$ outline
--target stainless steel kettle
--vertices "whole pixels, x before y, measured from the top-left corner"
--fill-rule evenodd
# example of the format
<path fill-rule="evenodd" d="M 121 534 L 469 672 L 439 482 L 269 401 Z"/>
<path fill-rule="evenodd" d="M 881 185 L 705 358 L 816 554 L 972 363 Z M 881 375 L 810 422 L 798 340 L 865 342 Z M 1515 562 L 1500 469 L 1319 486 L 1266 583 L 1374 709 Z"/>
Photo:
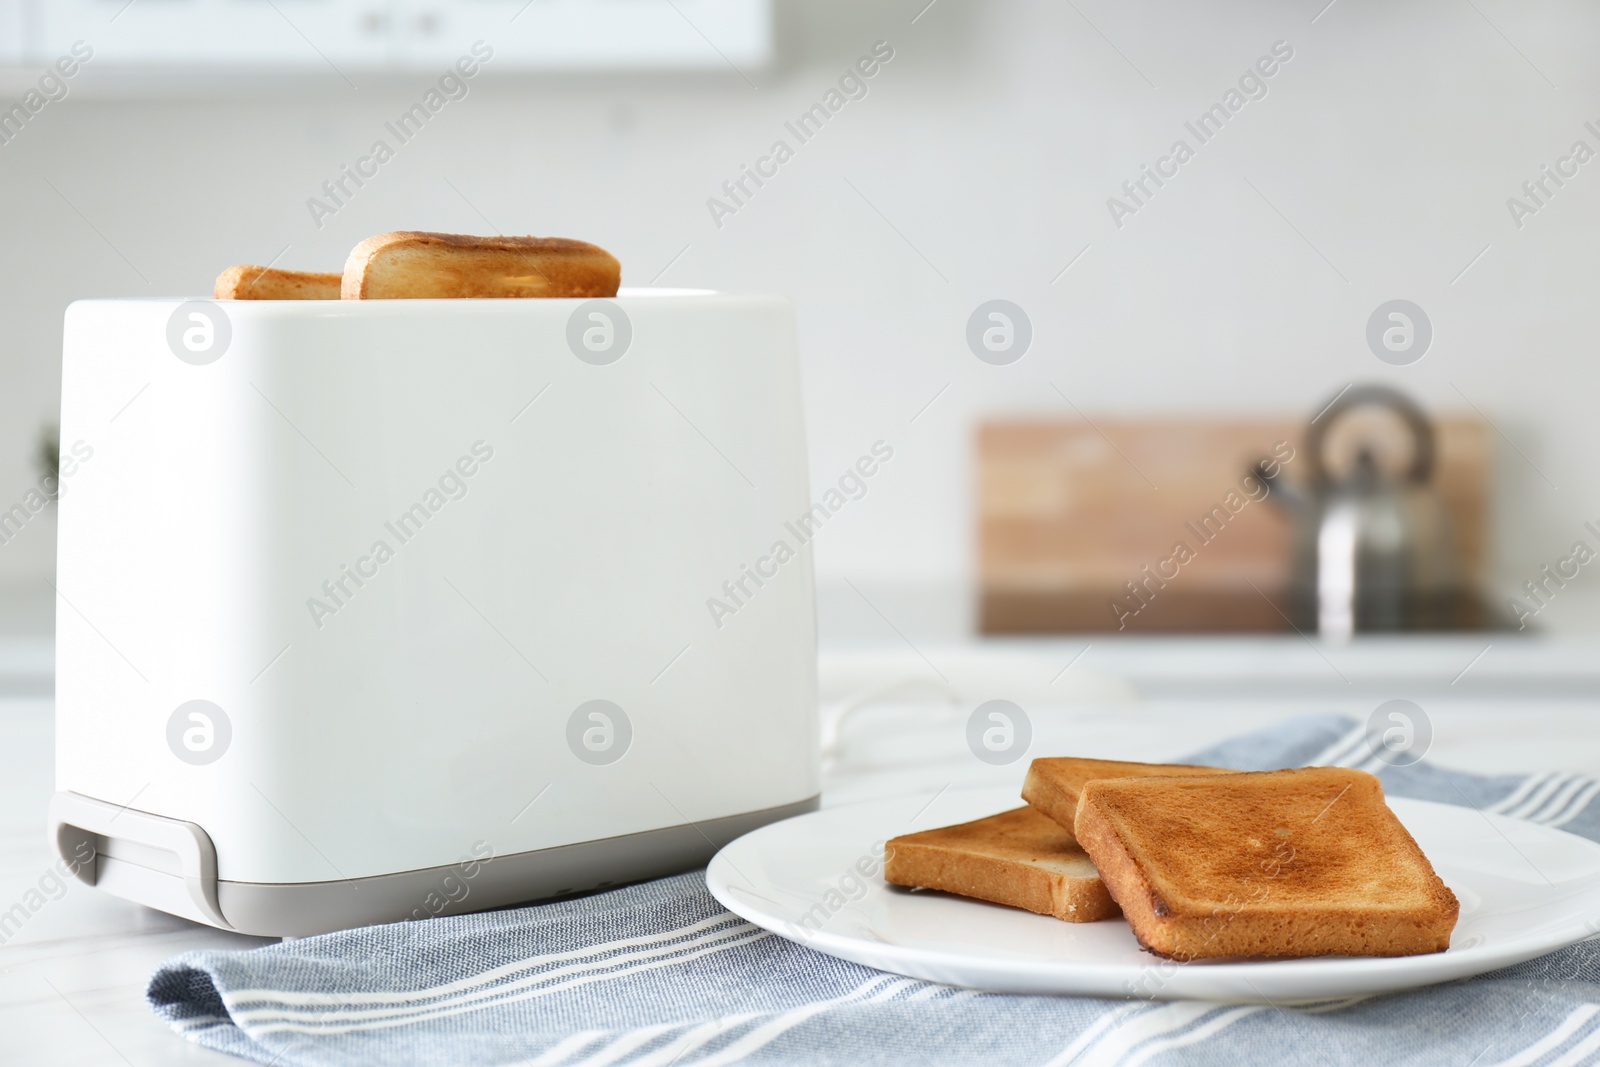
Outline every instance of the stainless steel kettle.
<path fill-rule="evenodd" d="M 1406 395 L 1383 385 L 1366 385 L 1345 389 L 1312 420 L 1305 435 L 1305 482 L 1302 489 L 1287 485 L 1277 464 L 1258 463 L 1253 473 L 1271 488 L 1273 498 L 1291 515 L 1295 523 L 1289 614 L 1295 626 L 1338 641 L 1357 632 L 1456 629 L 1479 624 L 1473 617 L 1476 599 L 1464 586 L 1448 516 L 1432 485 L 1436 456 L 1435 430 L 1422 409 Z M 1326 447 L 1331 430 L 1349 411 L 1375 405 L 1397 414 L 1412 439 L 1409 468 L 1399 480 L 1382 473 L 1370 441 L 1358 444 L 1354 463 L 1339 477 L 1329 469 Z"/>

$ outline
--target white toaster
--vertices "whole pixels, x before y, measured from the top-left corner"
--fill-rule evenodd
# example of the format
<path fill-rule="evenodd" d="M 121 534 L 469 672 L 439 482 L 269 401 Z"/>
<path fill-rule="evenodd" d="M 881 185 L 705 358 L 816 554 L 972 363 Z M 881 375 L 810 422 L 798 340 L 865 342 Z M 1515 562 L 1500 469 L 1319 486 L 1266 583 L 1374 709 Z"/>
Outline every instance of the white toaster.
<path fill-rule="evenodd" d="M 57 789 L 51 809 L 52 844 L 85 883 L 191 920 L 252 934 L 295 935 L 548 898 L 693 868 L 738 834 L 818 804 L 814 580 L 809 549 L 790 531 L 810 509 L 792 308 L 780 298 L 626 289 L 616 300 L 86 301 L 70 306 L 65 325 L 57 623 Z"/>

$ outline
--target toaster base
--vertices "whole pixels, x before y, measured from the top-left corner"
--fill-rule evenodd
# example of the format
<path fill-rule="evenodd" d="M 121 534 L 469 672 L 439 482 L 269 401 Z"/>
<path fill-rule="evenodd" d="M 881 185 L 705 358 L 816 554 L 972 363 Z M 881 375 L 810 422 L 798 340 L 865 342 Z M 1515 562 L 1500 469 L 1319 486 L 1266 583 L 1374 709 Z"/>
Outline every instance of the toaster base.
<path fill-rule="evenodd" d="M 472 912 L 563 897 L 678 873 L 704 866 L 723 844 L 767 824 L 818 809 L 820 798 L 689 824 L 520 853 L 469 857 L 460 863 L 358 878 L 306 883 L 237 882 L 217 879 L 215 850 L 208 835 L 196 824 L 135 811 L 72 793 L 57 793 L 50 808 L 54 848 L 81 881 L 154 908 L 242 934 L 282 937 L 306 936 L 366 925 Z"/>

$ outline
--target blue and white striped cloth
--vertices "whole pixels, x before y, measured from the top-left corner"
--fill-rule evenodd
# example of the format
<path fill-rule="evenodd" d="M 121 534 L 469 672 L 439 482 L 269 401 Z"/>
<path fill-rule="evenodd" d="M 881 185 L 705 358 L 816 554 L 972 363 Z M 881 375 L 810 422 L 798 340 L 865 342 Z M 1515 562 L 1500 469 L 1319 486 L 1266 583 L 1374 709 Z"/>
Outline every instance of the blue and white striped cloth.
<path fill-rule="evenodd" d="M 352 930 L 244 952 L 195 952 L 169 961 L 153 976 L 147 993 L 152 1007 L 188 1040 L 268 1065 L 520 1065 L 524 1067 L 712 1067 L 723 1064 L 1087 1065 L 1092 1064 L 1446 1064 L 1479 1067 L 1550 1067 L 1600 1062 L 1600 941 L 1588 941 L 1498 973 L 1414 992 L 1294 1007 L 983 994 L 902 978 L 822 955 L 745 923 L 715 904 L 698 872 L 562 903 Z M 1576 775 L 1482 777 L 1428 767 L 1375 764 L 1389 793 L 1495 810 L 1600 839 L 1599 781 Z M 1365 765 L 1373 761 L 1363 726 L 1346 717 L 1297 719 L 1196 754 L 1194 761 L 1250 769 L 1309 764 Z"/>

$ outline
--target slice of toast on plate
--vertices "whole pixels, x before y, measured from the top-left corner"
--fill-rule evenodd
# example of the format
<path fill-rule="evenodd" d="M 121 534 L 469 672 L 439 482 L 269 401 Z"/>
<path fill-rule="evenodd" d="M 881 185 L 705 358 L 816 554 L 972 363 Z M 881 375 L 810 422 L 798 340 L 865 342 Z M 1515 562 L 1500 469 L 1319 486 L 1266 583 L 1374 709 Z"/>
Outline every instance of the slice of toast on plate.
<path fill-rule="evenodd" d="M 217 278 L 214 287 L 214 300 L 339 300 L 341 295 L 342 275 L 337 273 L 291 271 L 251 265 L 235 265 L 224 270 Z"/>
<path fill-rule="evenodd" d="M 1387 804 L 1377 777 L 1347 768 L 1319 767 L 1208 776 L 1093 779 L 1084 785 L 1077 804 L 1075 833 L 1145 949 L 1176 960 L 1241 957 L 1402 956 L 1445 951 L 1460 910 L 1457 900 Z"/>
<path fill-rule="evenodd" d="M 620 282 L 620 264 L 608 251 L 586 242 L 562 238 L 514 237 L 480 237 L 426 232 L 398 231 L 370 237 L 354 247 L 345 264 L 341 290 L 343 299 L 462 298 L 595 298 L 616 296 Z"/>
<path fill-rule="evenodd" d="M 1020 795 L 1024 800 L 1068 830 L 1074 827 L 1078 797 L 1085 783 L 1095 778 L 1204 775 L 1234 773 L 1222 769 L 1195 765 L 1147 763 L 1071 757 L 1045 757 L 1032 760 Z"/>
<path fill-rule="evenodd" d="M 1024 909 L 1072 922 L 1091 922 L 1116 916 L 1119 912 L 1086 854 L 1058 824 L 1028 806 L 965 823 L 897 837 L 886 843 L 884 877 L 893 884 L 939 890 Z"/>

